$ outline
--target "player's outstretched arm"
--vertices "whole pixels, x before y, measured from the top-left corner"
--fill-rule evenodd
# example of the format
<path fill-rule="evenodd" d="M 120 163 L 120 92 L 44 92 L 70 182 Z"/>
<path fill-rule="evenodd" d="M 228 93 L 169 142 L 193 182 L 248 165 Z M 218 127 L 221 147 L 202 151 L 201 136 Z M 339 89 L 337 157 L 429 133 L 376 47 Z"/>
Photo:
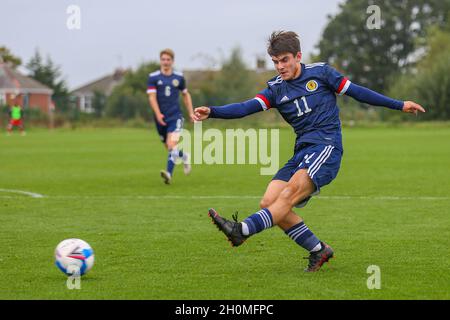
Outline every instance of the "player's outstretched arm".
<path fill-rule="evenodd" d="M 216 106 L 210 107 L 204 106 L 195 108 L 194 113 L 194 117 L 196 121 L 201 121 L 205 120 L 209 118 L 234 119 L 241 118 L 254 113 L 259 112 L 264 110 L 260 103 L 257 99 L 253 99 L 240 103 L 236 103 L 230 104 L 223 106 Z"/>
<path fill-rule="evenodd" d="M 406 113 L 413 113 L 417 115 L 419 111 L 420 112 L 425 112 L 425 109 L 420 105 L 414 102 L 410 101 L 402 101 L 393 99 L 376 92 L 365 87 L 361 86 L 351 83 L 345 93 L 346 95 L 350 96 L 359 101 L 365 103 L 375 106 L 381 106 L 386 107 L 392 109 L 399 110 Z"/>

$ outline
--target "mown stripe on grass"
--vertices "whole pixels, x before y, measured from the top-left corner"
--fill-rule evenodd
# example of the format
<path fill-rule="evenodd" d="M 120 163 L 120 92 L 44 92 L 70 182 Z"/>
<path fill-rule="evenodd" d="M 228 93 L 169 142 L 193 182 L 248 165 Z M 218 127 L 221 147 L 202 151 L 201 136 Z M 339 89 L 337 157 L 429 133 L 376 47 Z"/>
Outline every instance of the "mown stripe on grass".
<path fill-rule="evenodd" d="M 17 193 L 29 195 L 34 198 L 59 199 L 90 199 L 94 200 L 99 199 L 99 200 L 106 199 L 135 199 L 139 200 L 178 199 L 189 199 L 193 200 L 210 199 L 259 199 L 263 196 L 249 195 L 204 195 L 206 196 L 198 195 L 132 195 L 128 196 L 116 195 L 60 195 L 44 196 L 39 194 L 16 190 Z M 450 200 L 450 197 L 440 196 L 372 196 L 350 195 L 336 195 L 334 196 L 315 196 L 319 199 L 330 200 L 370 200 L 393 201 L 416 200 L 427 200 L 431 201 L 444 200 Z M 0 198 L 15 198 L 9 195 L 7 196 L 0 196 Z M 8 192 L 13 192 L 13 190 L 9 190 Z M 0 189 L 2 191 L 6 189 Z"/>

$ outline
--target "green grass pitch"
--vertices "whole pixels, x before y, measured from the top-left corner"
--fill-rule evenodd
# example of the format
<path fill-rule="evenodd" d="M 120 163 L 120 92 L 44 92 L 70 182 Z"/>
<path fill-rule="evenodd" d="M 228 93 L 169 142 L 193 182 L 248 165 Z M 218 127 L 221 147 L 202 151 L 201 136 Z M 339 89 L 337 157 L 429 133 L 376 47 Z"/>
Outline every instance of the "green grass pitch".
<path fill-rule="evenodd" d="M 153 129 L 89 129 L 45 131 L 31 130 L 26 137 L 1 135 L 0 140 L 0 224 L 0 299 L 450 299 L 450 127 L 425 126 L 394 128 L 344 128 L 344 156 L 339 176 L 303 209 L 297 210 L 315 234 L 335 248 L 336 257 L 318 273 L 304 274 L 307 253 L 296 245 L 276 227 L 257 235 L 238 248 L 232 248 L 207 217 L 208 208 L 213 207 L 228 218 L 237 209 L 241 219 L 258 209 L 258 203 L 271 177 L 259 175 L 259 165 L 194 165 L 191 176 L 184 176 L 180 167 L 176 168 L 173 186 L 163 185 L 158 171 L 165 167 L 166 154 Z M 96 257 L 94 268 L 82 278 L 80 290 L 68 290 L 66 278 L 54 265 L 53 250 L 61 240 L 72 237 L 84 239 L 93 246 Z M 280 166 L 291 156 L 294 136 L 290 129 L 281 129 Z M 366 285 L 369 265 L 378 265 L 381 271 L 381 289 L 369 290 Z M 22 190 L 43 194 L 45 198 L 34 198 L 6 190 Z"/>

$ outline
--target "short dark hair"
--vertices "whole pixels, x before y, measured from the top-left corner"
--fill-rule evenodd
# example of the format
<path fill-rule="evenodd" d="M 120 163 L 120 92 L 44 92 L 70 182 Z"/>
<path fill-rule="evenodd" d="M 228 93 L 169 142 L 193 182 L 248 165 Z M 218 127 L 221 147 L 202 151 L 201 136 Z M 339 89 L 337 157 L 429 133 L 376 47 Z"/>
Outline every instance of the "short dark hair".
<path fill-rule="evenodd" d="M 299 51 L 301 53 L 300 41 L 298 36 L 295 32 L 289 31 L 273 31 L 268 41 L 268 46 L 267 51 L 270 56 L 277 56 L 284 53 L 292 53 L 295 57 Z"/>

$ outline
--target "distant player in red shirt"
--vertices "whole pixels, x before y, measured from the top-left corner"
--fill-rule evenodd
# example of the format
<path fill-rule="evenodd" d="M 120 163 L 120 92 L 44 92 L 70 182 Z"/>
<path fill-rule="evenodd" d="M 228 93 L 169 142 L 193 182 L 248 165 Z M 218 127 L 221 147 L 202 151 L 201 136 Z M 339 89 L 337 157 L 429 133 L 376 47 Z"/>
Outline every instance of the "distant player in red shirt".
<path fill-rule="evenodd" d="M 23 122 L 23 111 L 22 107 L 19 102 L 19 96 L 14 97 L 14 104 L 10 106 L 10 110 L 9 113 L 10 119 L 9 123 L 7 127 L 8 135 L 12 134 L 13 127 L 19 127 L 19 129 L 21 133 L 21 135 L 25 135 L 24 127 Z"/>

